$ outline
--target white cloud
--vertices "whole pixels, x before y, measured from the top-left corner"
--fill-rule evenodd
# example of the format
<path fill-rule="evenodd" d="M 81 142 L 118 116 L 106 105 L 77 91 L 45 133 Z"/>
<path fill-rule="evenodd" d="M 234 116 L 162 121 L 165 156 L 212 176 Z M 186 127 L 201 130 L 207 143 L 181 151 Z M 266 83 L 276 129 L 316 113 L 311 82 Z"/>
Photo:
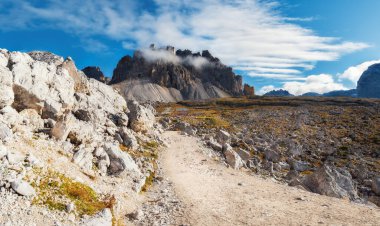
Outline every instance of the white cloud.
<path fill-rule="evenodd" d="M 267 78 L 281 80 L 305 80 L 306 78 L 302 76 L 298 75 L 285 74 L 269 73 L 258 73 L 250 72 L 246 74 L 251 77 L 256 77 Z"/>
<path fill-rule="evenodd" d="M 296 25 L 294 21 L 308 21 L 314 18 L 291 18 L 281 15 L 281 5 L 274 1 L 245 0 L 241 1 L 211 0 L 192 1 L 188 0 L 155 0 L 154 11 L 149 11 L 143 7 L 142 2 L 131 0 L 99 1 L 85 0 L 47 1 L 43 4 L 38 5 L 33 1 L 28 2 L 21 0 L 2 0 L 0 11 L 0 29 L 13 29 L 43 27 L 59 29 L 77 35 L 80 39 L 93 38 L 100 35 L 119 41 L 127 49 L 134 47 L 144 48 L 153 43 L 160 45 L 173 45 L 179 48 L 185 48 L 197 51 L 207 49 L 225 63 L 236 68 L 246 66 L 259 67 L 262 73 L 275 73 L 282 76 L 286 79 L 288 72 L 298 73 L 302 70 L 312 69 L 317 61 L 333 61 L 339 59 L 342 55 L 369 47 L 364 43 L 342 41 L 338 38 L 330 37 L 321 37 L 312 30 Z"/>
<path fill-rule="evenodd" d="M 305 78 L 305 81 L 299 82 L 296 81 L 284 82 L 282 86 L 283 87 L 265 86 L 257 92 L 262 95 L 267 92 L 272 90 L 283 89 L 294 95 L 301 95 L 308 92 L 315 92 L 321 94 L 336 90 L 347 90 L 347 88 L 342 84 L 335 82 L 332 75 L 326 74 L 322 74 L 318 75 L 311 75 Z"/>
<path fill-rule="evenodd" d="M 258 95 L 262 95 L 268 92 L 273 90 L 277 90 L 281 88 L 277 88 L 272 85 L 267 85 L 269 86 L 263 86 L 257 93 Z"/>
<path fill-rule="evenodd" d="M 145 59 L 152 62 L 158 61 L 169 62 L 175 64 L 183 63 L 192 65 L 193 66 L 198 69 L 199 69 L 206 65 L 210 63 L 208 60 L 202 57 L 195 56 L 188 56 L 184 58 L 179 57 L 176 55 L 170 52 L 165 49 L 153 49 L 155 50 L 149 49 L 144 49 L 141 51 Z"/>
<path fill-rule="evenodd" d="M 367 70 L 369 66 L 374 65 L 372 64 L 380 63 L 380 60 L 375 60 L 373 61 L 368 61 L 358 65 L 350 67 L 345 71 L 341 74 L 338 74 L 338 76 L 340 80 L 345 79 L 347 79 L 351 81 L 353 86 L 356 87 L 357 82 L 361 76 L 363 72 Z"/>

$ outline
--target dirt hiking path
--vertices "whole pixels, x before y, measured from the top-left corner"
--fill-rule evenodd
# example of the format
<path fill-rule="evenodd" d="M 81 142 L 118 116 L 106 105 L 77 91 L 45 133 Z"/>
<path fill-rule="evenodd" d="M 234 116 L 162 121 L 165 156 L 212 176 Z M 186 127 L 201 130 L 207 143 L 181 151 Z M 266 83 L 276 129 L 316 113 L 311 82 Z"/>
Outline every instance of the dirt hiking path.
<path fill-rule="evenodd" d="M 237 171 L 226 167 L 210 158 L 200 150 L 205 149 L 198 138 L 181 135 L 177 132 L 168 131 L 163 134 L 168 143 L 168 147 L 161 157 L 162 168 L 165 174 L 173 184 L 177 194 L 187 207 L 186 214 L 191 225 L 306 225 L 380 225 L 380 209 L 352 203 L 348 201 L 324 196 L 308 192 L 276 182 L 270 179 L 264 179 L 256 175 L 251 175 L 247 172 Z"/>

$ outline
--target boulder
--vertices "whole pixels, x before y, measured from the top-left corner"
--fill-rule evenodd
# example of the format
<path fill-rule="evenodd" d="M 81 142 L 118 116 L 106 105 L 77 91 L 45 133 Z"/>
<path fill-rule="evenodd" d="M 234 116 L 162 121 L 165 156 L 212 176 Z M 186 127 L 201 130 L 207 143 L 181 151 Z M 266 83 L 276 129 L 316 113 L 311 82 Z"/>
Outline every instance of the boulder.
<path fill-rule="evenodd" d="M 281 155 L 277 152 L 273 150 L 269 149 L 266 149 L 264 153 L 265 155 L 265 159 L 272 162 L 276 162 L 275 163 L 280 161 Z"/>
<path fill-rule="evenodd" d="M 108 168 L 110 165 L 110 159 L 108 155 L 105 151 L 103 147 L 97 147 L 94 152 L 93 155 L 97 158 L 98 162 L 97 161 L 97 166 L 101 175 L 104 176 L 107 174 Z"/>
<path fill-rule="evenodd" d="M 26 123 L 26 125 L 34 131 L 37 131 L 44 128 L 44 121 L 41 117 L 36 110 L 32 109 L 24 109 L 18 114 L 23 118 Z"/>
<path fill-rule="evenodd" d="M 120 135 L 123 141 L 123 144 L 127 147 L 133 150 L 134 150 L 138 149 L 139 145 L 136 138 L 131 130 L 125 127 L 124 127 L 120 129 Z"/>
<path fill-rule="evenodd" d="M 5 107 L 8 106 L 12 105 L 12 104 L 14 100 L 14 94 L 12 86 L 13 84 L 13 77 L 11 72 L 7 67 L 3 66 L 0 65 L 0 109 Z M 0 55 L 1 57 L 1 52 Z"/>
<path fill-rule="evenodd" d="M 8 152 L 7 148 L 5 148 L 7 147 L 1 144 L 0 145 L 0 160 L 4 159 L 3 158 L 7 156 Z"/>
<path fill-rule="evenodd" d="M 66 140 L 72 128 L 75 121 L 74 118 L 71 113 L 67 113 L 63 115 L 57 120 L 57 121 L 54 126 L 51 130 L 50 135 L 56 139 L 62 141 Z"/>
<path fill-rule="evenodd" d="M 240 157 L 234 150 L 230 149 L 229 149 L 225 151 L 224 150 L 224 154 L 226 158 L 226 161 L 231 167 L 235 169 L 239 169 L 244 166 L 244 162 L 243 161 Z"/>
<path fill-rule="evenodd" d="M 17 164 L 23 162 L 25 158 L 25 156 L 20 153 L 12 151 L 8 151 L 7 153 L 7 157 L 9 164 L 14 165 L 12 164 Z"/>
<path fill-rule="evenodd" d="M 34 189 L 30 184 L 25 181 L 21 180 L 17 180 L 12 182 L 11 181 L 11 186 L 14 191 L 23 196 L 34 196 L 36 193 Z"/>
<path fill-rule="evenodd" d="M 180 122 L 176 124 L 176 128 L 181 131 L 188 135 L 192 135 L 192 136 L 196 135 L 197 129 L 192 127 L 189 123 L 185 122 Z"/>
<path fill-rule="evenodd" d="M 240 148 L 239 147 L 236 151 L 237 153 L 241 158 L 244 162 L 247 162 L 252 156 L 250 152 Z"/>
<path fill-rule="evenodd" d="M 13 138 L 13 133 L 12 131 L 7 125 L 0 122 L 0 141 L 7 142 L 12 140 Z"/>
<path fill-rule="evenodd" d="M 216 135 L 216 139 L 219 143 L 223 144 L 228 143 L 230 142 L 231 136 L 228 132 L 223 130 L 219 130 L 217 134 Z"/>
<path fill-rule="evenodd" d="M 140 174 L 140 169 L 139 171 L 138 167 L 132 158 L 128 153 L 121 151 L 121 149 L 116 145 L 111 143 L 107 143 L 104 145 L 104 149 L 108 155 L 110 160 L 110 164 L 108 168 L 108 174 L 117 176 L 126 171 Z"/>
<path fill-rule="evenodd" d="M 0 116 L 3 120 L 1 120 L 9 126 L 12 127 L 21 123 L 23 119 L 15 109 L 10 106 L 7 106 L 0 110 L 1 115 Z"/>
<path fill-rule="evenodd" d="M 298 172 L 302 172 L 308 170 L 312 169 L 311 168 L 311 167 L 310 163 L 301 161 L 293 160 L 291 162 L 290 160 L 290 165 L 291 169 L 292 169 Z"/>
<path fill-rule="evenodd" d="M 352 178 L 349 172 L 343 169 L 328 165 L 324 165 L 317 170 L 312 174 L 304 178 L 303 183 L 310 191 L 324 195 L 339 198 L 349 198 L 350 200 L 354 200 L 358 199 L 357 191 L 355 186 L 352 180 Z"/>
<path fill-rule="evenodd" d="M 106 208 L 107 209 L 104 209 L 99 213 L 87 220 L 81 225 L 85 226 L 111 226 L 113 225 L 112 220 L 113 218 L 112 213 L 110 209 Z"/>
<path fill-rule="evenodd" d="M 209 142 L 208 140 L 208 145 L 213 149 L 216 151 L 220 151 L 220 153 L 223 149 L 223 146 L 220 144 L 212 140 L 210 140 Z"/>
<path fill-rule="evenodd" d="M 128 115 L 130 122 L 130 128 L 131 128 L 136 132 L 144 132 L 148 131 L 152 129 L 155 122 L 155 118 L 153 109 L 149 107 L 146 107 L 141 105 L 136 101 L 131 100 L 133 101 L 128 101 L 127 106 L 130 111 Z"/>
<path fill-rule="evenodd" d="M 73 157 L 72 161 L 83 169 L 86 170 L 92 170 L 93 162 L 93 160 L 92 149 L 86 148 L 80 148 L 73 156 Z"/>

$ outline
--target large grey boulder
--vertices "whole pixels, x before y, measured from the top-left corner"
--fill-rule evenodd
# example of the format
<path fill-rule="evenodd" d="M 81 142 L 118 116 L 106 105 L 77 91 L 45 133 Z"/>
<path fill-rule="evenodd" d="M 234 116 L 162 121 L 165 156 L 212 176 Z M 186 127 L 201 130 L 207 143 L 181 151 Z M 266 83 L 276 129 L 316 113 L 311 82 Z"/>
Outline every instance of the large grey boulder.
<path fill-rule="evenodd" d="M 375 64 L 371 66 L 363 73 L 358 81 L 357 88 L 358 97 L 373 98 L 380 98 L 380 64 Z"/>
<path fill-rule="evenodd" d="M 349 198 L 350 200 L 354 200 L 358 199 L 357 191 L 355 186 L 352 180 L 352 178 L 349 172 L 343 169 L 328 165 L 324 165 L 312 174 L 303 179 L 303 183 L 310 191 L 324 195 L 339 198 Z"/>
<path fill-rule="evenodd" d="M 107 143 L 104 145 L 104 149 L 108 155 L 110 160 L 110 164 L 108 168 L 108 174 L 117 176 L 126 171 L 134 173 L 141 174 L 141 173 L 138 167 L 132 158 L 128 153 L 122 151 L 117 145 L 111 143 Z"/>
<path fill-rule="evenodd" d="M 155 122 L 154 110 L 152 107 L 140 105 L 137 101 L 130 100 L 132 101 L 128 101 L 127 105 L 129 110 L 130 111 L 128 115 L 130 120 L 130 126 L 134 131 L 139 132 L 144 132 L 148 131 L 152 129 Z"/>
<path fill-rule="evenodd" d="M 73 126 L 75 121 L 74 118 L 71 113 L 65 113 L 60 117 L 51 130 L 50 135 L 58 140 L 62 141 L 66 140 Z"/>
<path fill-rule="evenodd" d="M 132 131 L 129 129 L 125 127 L 122 127 L 120 130 L 120 134 L 123 141 L 123 144 L 127 147 L 133 150 L 134 150 L 138 149 L 139 145 L 137 140 Z"/>
<path fill-rule="evenodd" d="M 239 169 L 245 165 L 243 161 L 239 155 L 231 148 L 226 148 L 228 149 L 224 151 L 224 154 L 226 158 L 226 162 L 233 168 L 235 169 Z"/>
<path fill-rule="evenodd" d="M 93 162 L 93 160 L 92 149 L 88 148 L 81 148 L 74 154 L 73 159 L 72 159 L 74 163 L 78 165 L 83 169 L 88 170 L 92 170 Z"/>
<path fill-rule="evenodd" d="M 229 134 L 227 131 L 223 130 L 219 130 L 216 135 L 216 140 L 220 143 L 222 144 L 229 143 L 231 138 L 230 132 Z"/>

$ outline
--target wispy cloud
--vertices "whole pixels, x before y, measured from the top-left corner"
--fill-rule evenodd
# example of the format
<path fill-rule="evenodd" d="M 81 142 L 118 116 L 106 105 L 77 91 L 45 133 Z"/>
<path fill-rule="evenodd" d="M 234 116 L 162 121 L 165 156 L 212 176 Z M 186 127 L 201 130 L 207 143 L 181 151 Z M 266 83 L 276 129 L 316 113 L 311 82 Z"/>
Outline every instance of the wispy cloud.
<path fill-rule="evenodd" d="M 333 76 L 328 74 L 321 74 L 317 75 L 311 75 L 304 78 L 304 81 L 291 81 L 283 82 L 283 85 L 280 87 L 275 87 L 271 85 L 262 87 L 257 93 L 261 95 L 267 92 L 272 90 L 283 89 L 294 95 L 301 95 L 308 92 L 313 92 L 321 94 L 336 90 L 347 90 L 347 88 L 342 84 L 335 81 Z"/>
<path fill-rule="evenodd" d="M 374 64 L 380 63 L 380 58 L 379 60 L 369 61 L 365 62 L 355 66 L 352 66 L 350 67 L 341 74 L 338 74 L 338 76 L 341 81 L 345 79 L 349 80 L 350 81 L 352 85 L 351 87 L 356 87 L 358 81 L 360 77 L 363 73 L 365 71 L 369 68 L 368 67 Z"/>
<path fill-rule="evenodd" d="M 275 1 L 241 0 L 234 1 L 220 0 L 202 0 L 198 1 L 182 0 L 155 0 L 148 3 L 154 6 L 152 10 L 144 8 L 141 1 L 127 0 L 100 0 L 96 1 L 86 0 L 47 1 L 42 4 L 38 4 L 34 1 L 12 0 L 2 0 L 0 7 L 0 29 L 33 29 L 44 27 L 63 30 L 76 35 L 82 40 L 90 39 L 100 49 L 105 48 L 95 37 L 100 36 L 119 41 L 124 48 L 130 49 L 135 47 L 143 48 L 152 43 L 159 45 L 169 45 L 196 50 L 208 49 L 226 63 L 234 68 L 255 67 L 252 71 L 245 70 L 251 75 L 276 74 L 277 78 L 289 79 L 289 74 L 300 74 L 313 68 L 317 61 L 333 61 L 338 59 L 343 55 L 369 47 L 366 43 L 344 41 L 335 37 L 322 37 L 312 31 L 294 23 L 298 21 L 309 21 L 315 18 L 291 18 L 281 15 L 281 4 Z M 88 51 L 95 51 L 89 47 Z"/>

